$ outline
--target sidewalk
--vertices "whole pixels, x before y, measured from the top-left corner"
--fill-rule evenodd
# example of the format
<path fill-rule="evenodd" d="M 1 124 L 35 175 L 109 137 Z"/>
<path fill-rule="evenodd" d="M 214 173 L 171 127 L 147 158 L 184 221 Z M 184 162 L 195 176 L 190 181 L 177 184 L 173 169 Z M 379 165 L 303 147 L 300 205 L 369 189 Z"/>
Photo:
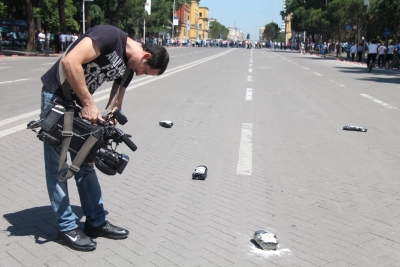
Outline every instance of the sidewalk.
<path fill-rule="evenodd" d="M 9 57 L 28 56 L 60 56 L 63 54 L 58 54 L 51 50 L 48 52 L 37 52 L 39 51 L 33 52 L 28 52 L 24 49 L 14 49 L 16 50 L 8 49 L 3 49 L 3 47 L 0 51 L 0 57 Z"/>

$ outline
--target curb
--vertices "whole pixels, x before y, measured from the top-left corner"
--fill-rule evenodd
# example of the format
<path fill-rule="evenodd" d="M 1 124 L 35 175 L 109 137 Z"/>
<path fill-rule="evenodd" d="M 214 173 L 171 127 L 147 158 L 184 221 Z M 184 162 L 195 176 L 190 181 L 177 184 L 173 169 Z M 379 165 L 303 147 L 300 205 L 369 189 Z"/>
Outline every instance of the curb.
<path fill-rule="evenodd" d="M 51 54 L 0 54 L 0 57 L 21 57 L 19 56 L 28 57 L 32 57 L 36 56 L 41 57 L 39 56 L 44 57 L 53 57 L 62 56 L 62 54 L 59 54 L 53 53 Z"/>

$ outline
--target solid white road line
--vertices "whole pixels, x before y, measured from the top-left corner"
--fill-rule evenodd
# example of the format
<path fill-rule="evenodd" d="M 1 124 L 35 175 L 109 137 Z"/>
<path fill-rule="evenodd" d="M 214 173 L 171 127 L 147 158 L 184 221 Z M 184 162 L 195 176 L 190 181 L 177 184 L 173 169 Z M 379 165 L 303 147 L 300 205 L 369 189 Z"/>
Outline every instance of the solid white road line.
<path fill-rule="evenodd" d="M 384 102 L 373 97 L 366 94 L 359 94 L 362 96 L 368 99 L 370 99 L 375 102 L 389 109 L 397 109 L 397 108 Z"/>
<path fill-rule="evenodd" d="M 13 67 L 0 67 L 0 69 L 6 69 L 11 68 Z"/>
<path fill-rule="evenodd" d="M 246 91 L 245 101 L 252 101 L 252 90 L 251 88 L 247 88 Z"/>
<path fill-rule="evenodd" d="M 312 72 L 316 75 L 319 76 L 324 76 L 316 72 Z"/>
<path fill-rule="evenodd" d="M 340 87 L 344 87 L 346 86 L 334 80 L 328 80 L 331 82 L 340 86 Z"/>
<path fill-rule="evenodd" d="M 252 154 L 253 150 L 252 143 L 252 123 L 243 123 L 242 126 L 241 138 L 239 152 L 239 157 L 237 167 L 236 174 L 245 175 L 252 175 Z"/>
<path fill-rule="evenodd" d="M 8 81 L 0 82 L 0 84 L 9 83 L 21 81 L 31 80 L 29 79 L 20 79 L 16 80 Z"/>
<path fill-rule="evenodd" d="M 227 50 L 227 51 L 199 60 L 183 65 L 167 71 L 161 76 L 153 77 L 148 76 L 132 82 L 134 83 L 128 87 L 125 91 L 129 91 L 141 86 L 152 82 L 169 76 L 182 71 L 193 67 L 224 55 L 235 50 Z M 32 112 L 27 113 L 14 117 L 1 121 L 0 122 L 0 126 L 4 125 L 17 120 L 29 117 L 33 115 L 40 114 L 40 109 Z M 0 138 L 16 132 L 21 130 L 26 129 L 26 123 L 24 123 L 2 131 L 0 131 Z M 96 93 L 93 95 L 95 103 L 97 102 L 108 99 L 110 95 L 98 96 L 100 95 L 108 93 L 112 90 L 109 88 Z M 16 81 L 29 80 L 27 79 L 22 79 L 20 80 L 14 80 Z M 14 82 L 13 80 L 8 82 Z"/>

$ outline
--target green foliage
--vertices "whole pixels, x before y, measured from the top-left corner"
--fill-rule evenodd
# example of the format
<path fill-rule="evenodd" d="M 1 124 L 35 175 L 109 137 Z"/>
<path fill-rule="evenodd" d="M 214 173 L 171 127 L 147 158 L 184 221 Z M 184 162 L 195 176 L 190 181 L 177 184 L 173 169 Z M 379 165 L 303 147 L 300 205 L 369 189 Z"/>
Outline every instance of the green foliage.
<path fill-rule="evenodd" d="M 364 6 L 364 0 L 286 0 L 286 11 L 281 11 L 281 15 L 283 19 L 291 14 L 291 22 L 292 30 L 298 32 L 306 31 L 308 35 L 323 34 L 327 38 L 333 38 L 337 40 L 342 40 L 359 41 L 366 33 L 367 40 L 374 38 L 380 40 L 384 39 L 382 32 L 386 29 L 390 29 L 393 33 L 391 39 L 400 39 L 400 0 L 370 0 L 370 7 L 367 14 L 367 6 Z M 348 31 L 345 25 L 351 25 L 352 29 Z M 356 29 L 352 28 L 357 25 Z"/>
<path fill-rule="evenodd" d="M 276 23 L 272 22 L 266 25 L 265 24 L 265 28 L 263 34 L 263 38 L 265 38 L 267 40 L 273 41 L 277 41 L 278 37 L 279 37 L 280 29 Z"/>
<path fill-rule="evenodd" d="M 222 39 L 226 39 L 229 33 L 229 29 L 224 26 L 217 21 L 212 21 L 211 23 L 210 21 L 209 32 L 209 38 L 214 39 L 221 39 L 220 37 L 220 33 L 222 35 Z"/>
<path fill-rule="evenodd" d="M 7 15 L 6 9 L 7 11 L 7 5 L 1 1 L 0 2 L 0 18 L 5 18 Z"/>

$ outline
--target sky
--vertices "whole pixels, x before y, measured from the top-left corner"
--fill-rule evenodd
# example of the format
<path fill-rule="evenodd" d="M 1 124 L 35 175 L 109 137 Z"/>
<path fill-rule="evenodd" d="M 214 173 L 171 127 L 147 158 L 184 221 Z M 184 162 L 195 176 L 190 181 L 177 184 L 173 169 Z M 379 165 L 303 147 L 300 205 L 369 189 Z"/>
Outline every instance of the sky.
<path fill-rule="evenodd" d="M 245 38 L 249 32 L 251 40 L 258 40 L 259 32 L 259 27 L 264 26 L 273 21 L 281 28 L 281 20 L 280 12 L 283 8 L 283 0 L 200 0 L 199 7 L 207 7 L 209 10 L 209 18 L 215 18 L 220 23 L 226 27 L 235 27 L 243 31 Z"/>

